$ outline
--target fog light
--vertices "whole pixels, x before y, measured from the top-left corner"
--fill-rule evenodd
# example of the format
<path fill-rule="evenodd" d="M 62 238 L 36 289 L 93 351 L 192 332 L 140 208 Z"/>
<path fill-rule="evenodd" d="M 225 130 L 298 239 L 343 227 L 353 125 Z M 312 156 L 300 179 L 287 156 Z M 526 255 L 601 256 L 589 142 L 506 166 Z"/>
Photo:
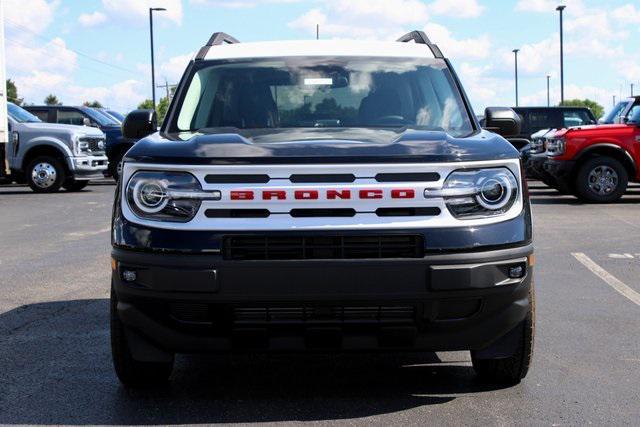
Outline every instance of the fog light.
<path fill-rule="evenodd" d="M 132 282 L 136 281 L 137 277 L 137 275 L 135 271 L 131 270 L 123 270 L 122 275 L 123 280 L 126 282 Z"/>
<path fill-rule="evenodd" d="M 516 279 L 524 277 L 525 273 L 525 269 L 523 265 L 519 265 L 515 266 L 509 267 L 508 272 L 509 277 L 513 279 Z"/>

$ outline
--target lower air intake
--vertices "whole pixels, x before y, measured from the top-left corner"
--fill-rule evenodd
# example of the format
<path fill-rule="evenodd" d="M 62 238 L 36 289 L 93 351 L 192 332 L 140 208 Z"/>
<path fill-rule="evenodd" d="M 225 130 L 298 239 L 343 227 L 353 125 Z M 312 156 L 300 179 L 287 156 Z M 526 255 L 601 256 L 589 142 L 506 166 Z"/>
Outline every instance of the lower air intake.
<path fill-rule="evenodd" d="M 412 235 L 389 235 L 375 236 L 307 236 L 300 237 L 288 236 L 284 237 L 266 236 L 235 236 L 224 238 L 223 255 L 226 260 L 285 260 L 308 259 L 372 259 L 395 258 L 420 258 L 424 256 L 424 241 L 422 236 Z"/>

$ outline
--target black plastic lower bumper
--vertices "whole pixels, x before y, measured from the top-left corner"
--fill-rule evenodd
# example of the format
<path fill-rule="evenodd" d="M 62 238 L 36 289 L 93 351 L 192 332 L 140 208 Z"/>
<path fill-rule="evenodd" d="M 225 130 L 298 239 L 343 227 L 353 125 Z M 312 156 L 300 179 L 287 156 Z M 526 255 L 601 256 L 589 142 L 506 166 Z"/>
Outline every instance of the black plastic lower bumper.
<path fill-rule="evenodd" d="M 518 325 L 527 315 L 533 271 L 527 259 L 533 250 L 531 245 L 488 251 L 426 256 L 418 259 L 257 261 L 225 261 L 218 255 L 181 255 L 150 253 L 114 249 L 113 285 L 117 301 L 117 314 L 130 332 L 129 337 L 143 343 L 132 347 L 141 353 L 133 357 L 148 359 L 163 353 L 184 352 L 255 350 L 261 351 L 350 350 L 447 350 L 484 349 Z M 522 267 L 522 277 L 517 277 L 518 267 Z"/>
<path fill-rule="evenodd" d="M 552 159 L 548 159 L 544 164 L 544 171 L 555 178 L 557 180 L 568 180 L 572 173 L 575 165 L 575 161 L 556 160 Z"/>

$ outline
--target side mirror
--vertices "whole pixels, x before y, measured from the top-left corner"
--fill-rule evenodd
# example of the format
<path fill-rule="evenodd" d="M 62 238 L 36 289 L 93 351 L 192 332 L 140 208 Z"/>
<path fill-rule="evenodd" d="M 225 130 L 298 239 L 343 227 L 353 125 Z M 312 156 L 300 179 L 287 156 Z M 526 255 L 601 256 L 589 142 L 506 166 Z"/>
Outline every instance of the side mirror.
<path fill-rule="evenodd" d="M 516 136 L 520 134 L 521 128 L 521 118 L 515 111 L 507 107 L 489 107 L 485 109 L 485 124 L 484 128 L 500 135 L 506 138 L 507 137 Z"/>
<path fill-rule="evenodd" d="M 86 117 L 83 117 L 83 124 L 84 126 L 88 126 L 88 127 L 92 126 L 92 123 L 90 119 Z"/>
<path fill-rule="evenodd" d="M 122 133 L 125 138 L 136 139 L 142 138 L 157 131 L 157 115 L 155 111 L 151 109 L 141 109 L 139 110 L 135 110 L 129 113 L 125 118 L 122 125 Z"/>

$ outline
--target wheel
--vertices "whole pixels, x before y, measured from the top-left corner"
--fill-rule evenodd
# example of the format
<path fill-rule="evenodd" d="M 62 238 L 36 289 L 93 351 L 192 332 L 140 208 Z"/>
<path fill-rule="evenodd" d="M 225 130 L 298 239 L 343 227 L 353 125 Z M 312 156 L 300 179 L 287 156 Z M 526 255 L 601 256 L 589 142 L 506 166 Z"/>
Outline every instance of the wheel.
<path fill-rule="evenodd" d="M 74 192 L 80 191 L 83 189 L 88 185 L 89 181 L 87 180 L 81 180 L 69 179 L 62 185 L 67 191 Z"/>
<path fill-rule="evenodd" d="M 576 190 L 578 197 L 589 202 L 602 203 L 607 203 L 614 202 L 621 198 L 626 191 L 628 182 L 628 173 L 622 164 L 615 158 L 603 156 L 597 156 L 586 161 L 580 168 L 576 177 Z"/>
<path fill-rule="evenodd" d="M 119 318 L 116 311 L 117 303 L 117 298 L 112 287 L 110 302 L 110 323 L 112 356 L 115 370 L 118 377 L 123 385 L 134 388 L 141 387 L 148 387 L 165 383 L 168 379 L 173 369 L 173 358 L 168 362 L 146 362 L 135 360 L 132 355 L 127 339 L 126 334 L 125 327 Z"/>
<path fill-rule="evenodd" d="M 556 184 L 555 180 L 549 177 L 544 176 L 539 179 L 543 182 L 543 183 L 549 187 L 554 188 L 555 190 Z"/>
<path fill-rule="evenodd" d="M 121 151 L 111 160 L 109 162 L 109 166 L 108 164 L 109 171 L 114 180 L 118 181 L 122 171 L 122 159 L 124 154 L 125 153 Z"/>
<path fill-rule="evenodd" d="M 514 330 L 510 332 L 516 334 L 514 338 L 517 340 L 517 346 L 514 354 L 507 357 L 491 359 L 478 358 L 475 351 L 471 352 L 472 365 L 479 379 L 494 383 L 515 384 L 519 383 L 527 374 L 532 360 L 534 343 L 535 329 L 535 296 L 532 284 L 529 294 L 529 311 L 525 319 Z"/>
<path fill-rule="evenodd" d="M 31 161 L 27 166 L 26 173 L 27 183 L 34 192 L 43 193 L 50 193 L 57 192 L 65 180 L 65 171 L 61 162 L 57 158 L 46 156 L 40 156 Z"/>

